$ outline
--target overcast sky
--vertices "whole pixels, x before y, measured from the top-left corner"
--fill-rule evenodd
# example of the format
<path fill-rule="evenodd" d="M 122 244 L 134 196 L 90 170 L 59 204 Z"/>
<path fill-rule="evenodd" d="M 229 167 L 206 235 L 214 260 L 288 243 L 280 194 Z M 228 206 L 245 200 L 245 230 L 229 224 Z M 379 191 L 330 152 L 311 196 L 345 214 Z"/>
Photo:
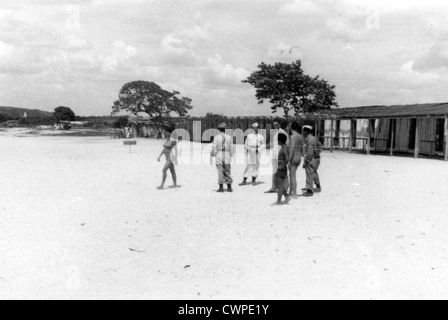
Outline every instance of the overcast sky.
<path fill-rule="evenodd" d="M 341 107 L 372 105 L 406 104 L 448 101 L 448 2 L 443 0 L 407 1 L 381 0 L 370 1 L 348 0 L 182 0 L 0 0 L 0 105 L 35 108 L 51 111 L 59 105 L 70 106 L 78 115 L 108 115 L 121 87 L 127 82 L 137 80 L 154 81 L 167 90 L 176 90 L 193 99 L 194 108 L 193 115 L 202 115 L 208 112 L 223 113 L 227 115 L 270 115 L 269 105 L 258 105 L 254 97 L 254 91 L 249 85 L 240 83 L 261 63 L 290 62 L 301 58 L 306 73 L 320 76 L 337 86 L 338 100 Z"/>

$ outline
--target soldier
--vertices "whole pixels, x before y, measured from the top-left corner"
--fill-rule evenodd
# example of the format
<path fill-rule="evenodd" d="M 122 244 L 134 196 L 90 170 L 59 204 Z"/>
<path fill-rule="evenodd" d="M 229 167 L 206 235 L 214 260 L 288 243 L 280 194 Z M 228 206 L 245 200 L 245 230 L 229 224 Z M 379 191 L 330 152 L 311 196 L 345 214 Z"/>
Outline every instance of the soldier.
<path fill-rule="evenodd" d="M 290 149 L 287 145 L 287 136 L 281 133 L 278 136 L 278 141 L 280 148 L 278 158 L 278 169 L 275 175 L 277 181 L 276 183 L 278 187 L 277 196 L 277 202 L 273 204 L 275 205 L 289 204 L 290 198 L 288 191 L 289 186 L 288 175 L 288 167 L 290 159 L 289 150 Z M 283 195 L 285 198 L 285 202 L 281 202 Z"/>
<path fill-rule="evenodd" d="M 278 138 L 279 134 L 283 134 L 287 137 L 287 141 L 286 144 L 289 145 L 289 141 L 287 132 L 283 129 L 278 121 L 273 122 L 273 130 L 272 130 L 274 134 L 271 143 L 271 158 L 273 169 L 273 171 L 272 188 L 268 191 L 264 193 L 270 194 L 268 193 L 277 193 L 278 189 L 277 180 L 276 174 L 278 166 L 278 158 L 280 147 L 279 149 L 278 142 Z M 271 136 L 272 138 L 272 133 Z"/>
<path fill-rule="evenodd" d="M 304 166 L 303 166 L 306 171 L 307 180 L 303 195 L 305 197 L 311 197 L 314 195 L 314 191 L 319 192 L 321 191 L 321 188 L 319 176 L 317 172 L 320 164 L 320 157 L 321 147 L 319 147 L 319 143 L 316 138 L 312 135 L 313 129 L 311 126 L 305 126 L 303 130 L 306 145 L 305 150 L 305 157 Z M 314 183 L 316 183 L 316 190 L 314 190 Z"/>
<path fill-rule="evenodd" d="M 218 193 L 225 193 L 224 185 L 227 185 L 227 192 L 233 192 L 232 186 L 233 182 L 231 175 L 231 164 L 234 153 L 233 138 L 225 133 L 227 126 L 224 122 L 217 127 L 220 132 L 214 139 L 212 146 L 210 163 L 213 165 L 213 158 L 215 158 L 219 176 L 219 188 Z"/>
<path fill-rule="evenodd" d="M 249 177 L 252 177 L 252 185 L 255 186 L 258 175 L 260 164 L 261 153 L 265 146 L 265 139 L 263 135 L 259 134 L 259 123 L 255 123 L 251 126 L 254 132 L 248 135 L 245 143 L 245 147 L 247 166 L 244 175 L 244 179 L 240 186 L 245 186 Z"/>
<path fill-rule="evenodd" d="M 298 198 L 297 189 L 297 170 L 301 164 L 303 155 L 303 151 L 305 143 L 303 136 L 299 132 L 300 126 L 297 122 L 293 122 L 291 126 L 292 131 L 292 135 L 290 140 L 290 194 L 292 198 L 296 199 Z"/>

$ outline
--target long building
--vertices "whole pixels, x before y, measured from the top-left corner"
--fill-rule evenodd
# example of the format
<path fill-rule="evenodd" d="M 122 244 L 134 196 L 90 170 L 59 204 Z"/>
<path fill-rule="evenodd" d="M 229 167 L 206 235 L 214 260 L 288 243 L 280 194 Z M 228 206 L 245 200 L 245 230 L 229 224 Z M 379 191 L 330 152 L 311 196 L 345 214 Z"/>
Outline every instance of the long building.
<path fill-rule="evenodd" d="M 424 104 L 389 106 L 379 106 L 348 108 L 339 108 L 323 110 L 313 113 L 302 114 L 298 119 L 292 118 L 288 121 L 299 121 L 302 125 L 307 124 L 314 125 L 316 135 L 324 142 L 324 147 L 330 150 L 342 150 L 364 152 L 368 154 L 376 152 L 395 154 L 411 154 L 417 157 L 421 156 L 442 157 L 448 162 L 447 136 L 448 132 L 448 103 L 439 103 L 437 104 Z M 212 129 L 216 129 L 220 119 L 192 118 L 177 119 L 178 128 L 186 129 L 190 134 L 190 140 L 198 142 L 209 142 L 215 133 Z M 224 119 L 228 124 L 229 129 L 240 129 L 244 131 L 248 130 L 253 122 L 258 122 L 263 132 L 268 132 L 272 127 L 272 122 L 281 118 L 275 117 L 232 117 Z M 139 119 L 133 123 L 138 136 L 156 137 L 158 131 L 149 119 Z M 268 133 L 266 139 L 270 139 Z"/>
<path fill-rule="evenodd" d="M 379 106 L 322 110 L 311 114 L 305 114 L 304 118 L 315 121 L 318 136 L 323 137 L 325 147 L 332 150 L 336 148 L 353 151 L 354 150 L 364 151 L 368 153 L 375 152 L 388 152 L 392 155 L 396 153 L 410 153 L 417 157 L 421 155 L 432 156 L 443 156 L 446 161 L 448 160 L 447 140 L 448 130 L 448 103 L 433 104 L 404 105 L 396 106 Z"/>

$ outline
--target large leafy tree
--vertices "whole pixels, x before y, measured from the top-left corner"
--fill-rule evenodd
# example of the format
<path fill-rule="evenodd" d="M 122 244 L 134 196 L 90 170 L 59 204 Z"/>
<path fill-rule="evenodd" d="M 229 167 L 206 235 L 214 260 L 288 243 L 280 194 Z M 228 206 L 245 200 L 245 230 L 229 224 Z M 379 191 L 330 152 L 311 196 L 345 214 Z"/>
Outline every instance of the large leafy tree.
<path fill-rule="evenodd" d="M 59 106 L 61 107 L 57 107 L 54 111 L 53 116 L 56 120 L 58 123 L 62 121 L 74 121 L 76 120 L 76 116 L 74 112 L 69 108 L 64 106 Z"/>
<path fill-rule="evenodd" d="M 120 91 L 118 100 L 114 104 L 112 114 L 114 115 L 122 111 L 126 111 L 135 114 L 142 112 L 147 113 L 154 122 L 159 125 L 164 125 L 171 122 L 170 120 L 173 114 L 177 114 L 181 118 L 186 116 L 189 110 L 193 108 L 191 104 L 192 100 L 186 97 L 181 97 L 178 91 L 170 92 L 165 90 L 155 83 L 144 81 L 126 83 Z"/>
<path fill-rule="evenodd" d="M 335 101 L 336 97 L 335 86 L 330 85 L 329 83 L 318 76 L 314 78 L 304 73 L 301 61 L 299 60 L 290 64 L 284 63 L 277 63 L 273 65 L 262 63 L 257 67 L 260 69 L 252 73 L 243 83 L 250 83 L 256 90 L 256 94 L 259 104 L 263 104 L 266 100 L 272 104 L 273 114 L 282 109 L 286 118 L 293 114 L 297 116 L 301 113 L 312 112 L 321 109 L 328 109 L 332 107 L 339 107 Z"/>

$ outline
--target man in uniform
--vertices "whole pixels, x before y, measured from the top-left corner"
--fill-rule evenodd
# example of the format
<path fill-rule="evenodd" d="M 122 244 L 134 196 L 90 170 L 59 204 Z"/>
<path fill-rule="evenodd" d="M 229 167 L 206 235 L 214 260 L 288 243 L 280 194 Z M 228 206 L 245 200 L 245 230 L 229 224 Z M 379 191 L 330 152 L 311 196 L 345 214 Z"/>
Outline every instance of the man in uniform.
<path fill-rule="evenodd" d="M 233 182 L 231 175 L 231 164 L 234 153 L 233 138 L 225 133 L 227 126 L 224 122 L 218 126 L 219 134 L 215 137 L 212 146 L 210 163 L 213 165 L 213 158 L 215 158 L 219 177 L 219 188 L 218 193 L 225 193 L 224 185 L 227 185 L 227 192 L 233 192 L 232 186 Z"/>
<path fill-rule="evenodd" d="M 303 133 L 305 140 L 305 154 L 304 169 L 306 170 L 306 174 L 307 178 L 306 185 L 303 196 L 306 197 L 311 197 L 314 195 L 314 191 L 319 192 L 321 191 L 320 181 L 319 176 L 317 172 L 320 164 L 320 155 L 321 147 L 319 147 L 319 143 L 316 138 L 312 135 L 313 129 L 311 126 L 305 126 L 303 129 Z M 316 190 L 314 190 L 314 183 L 316 183 Z"/>
<path fill-rule="evenodd" d="M 272 188 L 268 191 L 264 193 L 277 193 L 278 189 L 277 179 L 276 174 L 278 167 L 278 159 L 280 148 L 278 144 L 278 138 L 279 134 L 284 134 L 287 138 L 286 146 L 287 145 L 289 145 L 289 137 L 287 133 L 284 129 L 282 129 L 280 124 L 277 120 L 273 124 L 273 128 L 271 135 L 272 138 L 271 143 L 271 158 L 273 169 L 273 171 Z M 274 135 L 272 135 L 273 132 Z"/>
<path fill-rule="evenodd" d="M 244 175 L 244 179 L 240 186 L 244 186 L 247 185 L 247 180 L 252 176 L 252 185 L 255 186 L 259 171 L 261 154 L 262 151 L 265 147 L 265 139 L 263 135 L 259 134 L 259 123 L 255 123 L 251 126 L 254 132 L 248 135 L 245 144 L 246 159 L 247 163 L 246 169 Z"/>

